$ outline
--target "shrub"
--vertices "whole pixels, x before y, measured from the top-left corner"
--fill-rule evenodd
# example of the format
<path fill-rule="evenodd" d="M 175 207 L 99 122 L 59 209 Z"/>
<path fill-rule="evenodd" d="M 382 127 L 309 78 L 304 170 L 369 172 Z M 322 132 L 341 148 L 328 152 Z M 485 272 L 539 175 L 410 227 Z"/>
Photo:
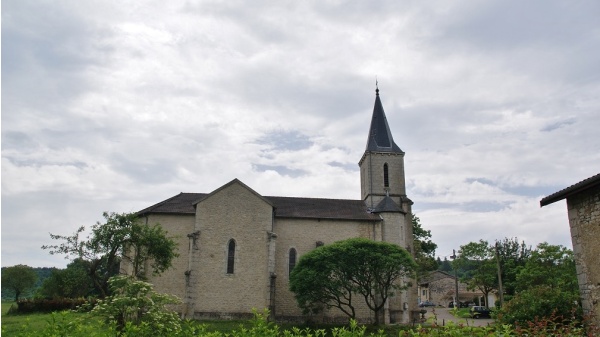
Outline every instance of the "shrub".
<path fill-rule="evenodd" d="M 39 312 L 44 313 L 61 311 L 66 310 L 74 310 L 86 304 L 94 304 L 96 300 L 90 300 L 82 298 L 73 299 L 69 298 L 59 298 L 55 299 L 39 299 L 21 300 L 17 302 L 17 310 L 14 312 L 21 314 L 26 314 Z"/>
<path fill-rule="evenodd" d="M 530 322 L 543 319 L 559 321 L 563 322 L 571 320 L 582 321 L 582 313 L 581 309 L 577 304 L 578 295 L 560 290 L 560 289 L 548 286 L 537 286 L 524 291 L 516 295 L 499 310 L 497 315 L 498 319 L 501 323 L 525 326 Z"/>
<path fill-rule="evenodd" d="M 157 293 L 153 289 L 152 284 L 126 276 L 116 276 L 108 280 L 112 295 L 103 300 L 99 300 L 97 305 L 92 309 L 91 313 L 105 318 L 106 322 L 114 326 L 118 332 L 135 330 L 137 336 L 145 336 L 168 335 L 179 332 L 181 328 L 181 321 L 176 312 L 168 308 L 168 305 L 181 303 L 175 296 Z"/>

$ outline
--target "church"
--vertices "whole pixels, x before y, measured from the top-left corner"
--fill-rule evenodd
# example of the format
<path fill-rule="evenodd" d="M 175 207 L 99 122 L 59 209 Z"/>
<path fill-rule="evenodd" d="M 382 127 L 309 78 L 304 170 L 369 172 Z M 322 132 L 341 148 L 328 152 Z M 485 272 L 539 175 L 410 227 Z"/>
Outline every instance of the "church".
<path fill-rule="evenodd" d="M 140 219 L 150 226 L 158 223 L 177 241 L 179 255 L 171 268 L 159 276 L 149 278 L 157 291 L 178 296 L 183 302 L 178 309 L 184 317 L 195 319 L 244 319 L 252 316 L 252 310 L 269 309 L 272 317 L 278 321 L 302 321 L 306 319 L 297 305 L 294 295 L 289 289 L 289 274 L 302 255 L 317 247 L 350 238 L 361 237 L 393 243 L 413 252 L 411 201 L 406 195 L 404 164 L 404 153 L 394 141 L 377 88 L 365 152 L 359 160 L 361 188 L 361 199 L 352 200 L 274 196 L 263 196 L 237 178 L 208 193 L 181 193 L 138 212 Z M 383 323 L 408 323 L 417 304 L 416 283 L 412 280 L 401 280 L 413 284 L 407 290 L 390 298 L 384 310 Z M 337 309 L 331 308 L 311 319 L 326 322 L 347 321 L 347 317 Z M 373 322 L 374 318 L 361 297 L 355 297 L 358 322 Z"/>

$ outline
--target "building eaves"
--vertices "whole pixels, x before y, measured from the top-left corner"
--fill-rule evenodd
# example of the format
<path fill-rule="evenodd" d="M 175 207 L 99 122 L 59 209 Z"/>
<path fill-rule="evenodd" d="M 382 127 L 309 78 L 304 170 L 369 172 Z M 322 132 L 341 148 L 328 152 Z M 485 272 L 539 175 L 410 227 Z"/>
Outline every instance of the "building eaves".
<path fill-rule="evenodd" d="M 540 200 L 540 207 L 542 207 L 576 194 L 577 194 L 586 190 L 600 185 L 600 174 L 597 174 L 559 191 L 547 196 Z"/>
<path fill-rule="evenodd" d="M 194 214 L 195 210 L 193 205 L 199 200 L 200 200 L 208 194 L 202 193 L 186 193 L 182 192 L 174 196 L 137 212 L 138 216 L 143 216 L 151 213 L 172 214 Z"/>

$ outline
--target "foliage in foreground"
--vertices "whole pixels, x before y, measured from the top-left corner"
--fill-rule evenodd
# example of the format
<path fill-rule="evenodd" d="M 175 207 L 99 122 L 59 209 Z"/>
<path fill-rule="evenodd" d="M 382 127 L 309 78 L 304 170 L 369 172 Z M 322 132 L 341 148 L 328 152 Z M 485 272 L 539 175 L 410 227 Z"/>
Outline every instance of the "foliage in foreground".
<path fill-rule="evenodd" d="M 177 321 L 177 329 L 169 333 L 157 333 L 149 324 L 145 323 L 139 325 L 127 324 L 121 332 L 117 332 L 114 321 L 107 326 L 98 320 L 90 320 L 89 314 L 83 315 L 65 311 L 65 312 L 50 314 L 45 327 L 34 331 L 28 329 L 25 322 L 19 332 L 9 333 L 2 325 L 2 335 L 21 337 L 45 336 L 102 337 L 116 336 L 129 337 L 163 336 L 172 337 L 279 337 L 323 337 L 327 336 L 340 337 L 363 337 L 367 336 L 382 337 L 392 336 L 407 337 L 452 337 L 465 336 L 498 337 L 522 337 L 561 336 L 566 337 L 597 336 L 600 331 L 596 330 L 586 332 L 583 326 L 576 322 L 564 324 L 557 324 L 548 320 L 537 320 L 522 328 L 513 328 L 509 325 L 499 325 L 495 327 L 473 327 L 451 324 L 444 327 L 419 327 L 405 331 L 396 331 L 391 334 L 386 334 L 381 330 L 375 333 L 368 333 L 365 326 L 360 326 L 353 320 L 347 327 L 338 327 L 326 330 L 295 327 L 287 330 L 283 330 L 275 324 L 267 320 L 268 312 L 256 313 L 248 327 L 241 326 L 237 329 L 231 332 L 210 331 L 209 327 L 194 321 Z"/>
<path fill-rule="evenodd" d="M 174 311 L 169 309 L 168 305 L 179 303 L 179 299 L 173 296 L 165 294 L 161 294 L 154 291 L 152 284 L 143 281 L 137 280 L 129 276 L 116 276 L 109 280 L 111 295 L 103 300 L 99 300 L 97 305 L 92 310 L 90 314 L 103 317 L 105 321 L 113 325 L 119 331 L 124 331 L 128 325 L 131 330 L 135 327 L 142 328 L 146 328 L 158 335 L 169 335 L 173 333 L 178 333 L 181 325 L 179 315 Z"/>

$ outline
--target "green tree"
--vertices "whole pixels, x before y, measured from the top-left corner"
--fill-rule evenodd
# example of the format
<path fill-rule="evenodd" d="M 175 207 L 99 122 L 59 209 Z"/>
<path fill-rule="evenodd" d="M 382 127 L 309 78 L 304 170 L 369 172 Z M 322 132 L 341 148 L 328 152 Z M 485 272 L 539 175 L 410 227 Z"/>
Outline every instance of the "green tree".
<path fill-rule="evenodd" d="M 494 253 L 487 241 L 481 240 L 478 242 L 472 242 L 465 245 L 461 246 L 457 257 L 453 263 L 456 268 L 465 270 L 465 274 L 459 279 L 466 284 L 469 289 L 478 289 L 484 294 L 485 304 L 489 307 L 487 300 L 489 293 L 493 290 L 497 288 L 497 266 L 494 257 Z"/>
<path fill-rule="evenodd" d="M 325 307 L 329 308 L 334 307 L 339 309 L 351 318 L 355 318 L 354 296 L 362 297 L 367 306 L 374 312 L 375 322 L 378 323 L 381 310 L 390 296 L 407 288 L 409 284 L 400 284 L 400 278 L 412 276 L 416 268 L 416 264 L 409 253 L 399 246 L 384 242 L 377 242 L 362 238 L 355 238 L 334 243 L 330 245 L 320 247 L 304 255 L 293 270 L 290 276 L 290 290 L 294 292 L 299 305 L 306 313 L 317 313 Z"/>
<path fill-rule="evenodd" d="M 437 270 L 443 271 L 449 273 L 453 271 L 452 265 L 450 261 L 446 258 L 448 257 L 444 257 L 444 260 L 441 260 L 438 256 L 437 261 L 438 266 Z"/>
<path fill-rule="evenodd" d="M 565 291 L 572 292 L 578 288 L 575 263 L 573 253 L 570 249 L 560 245 L 552 245 L 545 242 L 539 244 L 531 254 L 531 256 L 527 261 L 523 269 L 521 269 L 517 277 L 517 283 L 516 287 L 519 292 L 530 288 L 534 286 L 543 284 L 555 288 L 561 289 Z"/>
<path fill-rule="evenodd" d="M 526 262 L 524 267 L 520 269 L 516 279 L 516 294 L 502 309 L 499 316 L 504 323 L 516 324 L 524 324 L 534 317 L 546 318 L 559 317 L 566 319 L 576 318 L 581 320 L 581 311 L 577 303 L 579 294 L 574 257 L 572 251 L 560 245 L 551 245 L 545 242 L 539 244 Z"/>
<path fill-rule="evenodd" d="M 531 256 L 532 251 L 531 247 L 526 245 L 524 241 L 519 242 L 517 238 L 505 238 L 504 240 L 498 241 L 492 249 L 496 249 L 497 246 L 499 261 L 500 259 L 501 274 L 504 294 L 509 296 L 504 300 L 507 300 L 516 293 L 517 281 L 517 276 Z"/>
<path fill-rule="evenodd" d="M 34 286 L 37 279 L 37 275 L 33 268 L 26 265 L 20 265 L 4 268 L 2 272 L 1 279 L 1 288 L 13 291 L 15 295 L 15 301 L 18 301 L 22 293 L 30 289 Z"/>
<path fill-rule="evenodd" d="M 413 234 L 414 246 L 414 257 L 417 264 L 417 277 L 420 278 L 426 275 L 431 271 L 436 270 L 438 266 L 435 257 L 435 252 L 437 245 L 431 239 L 431 230 L 425 230 L 422 226 L 419 218 L 413 214 L 412 217 Z"/>
<path fill-rule="evenodd" d="M 47 298 L 72 298 L 85 297 L 91 295 L 98 294 L 99 290 L 95 288 L 94 283 L 88 273 L 90 262 L 79 258 L 69 263 L 66 269 L 54 269 L 50 277 L 45 280 L 38 291 L 39 296 Z"/>
<path fill-rule="evenodd" d="M 101 298 L 109 294 L 108 279 L 119 272 L 119 263 L 123 260 L 131 266 L 131 274 L 138 278 L 145 278 L 146 272 L 144 266 L 148 261 L 154 275 L 160 274 L 170 267 L 174 258 L 178 256 L 176 252 L 176 244 L 158 224 L 151 226 L 142 223 L 135 213 L 106 213 L 102 214 L 106 220 L 104 224 L 98 222 L 92 226 L 90 235 L 85 239 L 80 238 L 86 227 L 82 226 L 71 236 L 66 236 L 50 234 L 51 239 L 64 241 L 60 244 L 42 246 L 43 249 L 48 249 L 51 254 L 64 254 L 67 258 L 84 260 L 90 263 L 86 270 L 100 292 Z"/>

